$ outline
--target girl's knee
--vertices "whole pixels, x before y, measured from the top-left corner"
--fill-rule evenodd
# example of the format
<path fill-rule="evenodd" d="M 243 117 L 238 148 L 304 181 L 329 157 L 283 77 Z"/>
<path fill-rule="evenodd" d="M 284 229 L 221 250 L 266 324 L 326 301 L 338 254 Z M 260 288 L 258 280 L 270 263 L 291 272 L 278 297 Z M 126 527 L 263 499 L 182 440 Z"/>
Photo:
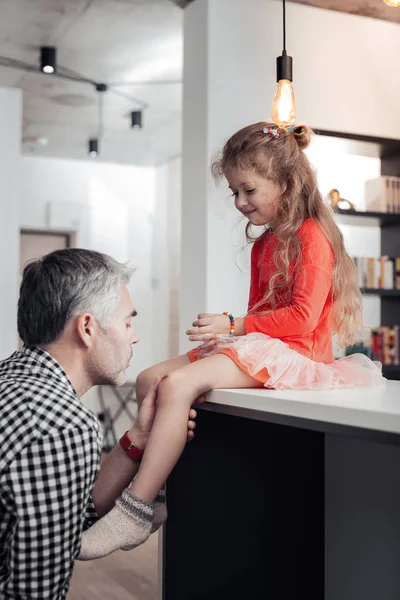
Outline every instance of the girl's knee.
<path fill-rule="evenodd" d="M 196 398 L 195 392 L 187 378 L 177 370 L 163 377 L 159 386 L 157 403 L 159 407 L 162 406 L 169 406 L 181 402 L 187 403 L 189 408 Z"/>

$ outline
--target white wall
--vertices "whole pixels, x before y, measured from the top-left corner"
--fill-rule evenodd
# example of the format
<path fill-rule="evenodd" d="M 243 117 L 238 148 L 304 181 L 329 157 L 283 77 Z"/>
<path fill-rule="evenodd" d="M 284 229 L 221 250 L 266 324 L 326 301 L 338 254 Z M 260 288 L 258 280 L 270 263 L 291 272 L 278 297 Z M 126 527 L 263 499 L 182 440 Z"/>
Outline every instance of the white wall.
<path fill-rule="evenodd" d="M 168 318 L 170 301 L 169 292 L 170 288 L 168 242 L 168 210 L 169 198 L 168 194 L 169 182 L 169 164 L 165 163 L 156 169 L 156 189 L 155 208 L 153 220 L 153 256 L 152 260 L 153 276 L 152 284 L 153 288 L 153 327 L 152 334 L 154 363 L 161 362 L 169 358 L 169 341 Z"/>
<path fill-rule="evenodd" d="M 0 88 L 0 278 L 0 360 L 5 358 L 17 349 L 17 313 L 19 254 L 19 244 L 20 176 L 20 135 L 22 119 L 22 95 L 20 90 Z"/>
<path fill-rule="evenodd" d="M 156 168 L 156 194 L 153 224 L 153 356 L 156 363 L 178 355 L 178 345 L 180 268 L 180 224 L 181 202 L 181 158 L 176 158 Z"/>
<path fill-rule="evenodd" d="M 155 169 L 145 167 L 133 167 L 84 161 L 23 157 L 21 168 L 22 191 L 20 226 L 30 228 L 60 228 L 77 230 L 77 246 L 108 253 L 119 261 L 128 262 L 136 268 L 129 287 L 134 304 L 138 312 L 135 323 L 141 342 L 135 347 L 133 361 L 127 373 L 129 380 L 133 381 L 140 370 L 153 364 L 152 333 L 152 225 L 151 220 L 154 207 L 155 181 Z"/>
<path fill-rule="evenodd" d="M 294 61 L 294 80 L 299 122 L 305 122 L 316 128 L 395 138 L 400 139 L 400 114 L 398 98 L 400 91 L 400 71 L 398 61 L 400 53 L 400 24 L 290 3 L 287 6 L 287 49 Z M 281 3 L 270 0 L 265 3 L 266 16 L 272 25 L 270 31 L 276 56 L 281 53 Z"/>
<path fill-rule="evenodd" d="M 179 157 L 169 163 L 169 185 L 168 236 L 169 274 L 170 285 L 169 296 L 170 300 L 169 305 L 169 352 L 170 356 L 177 356 L 179 352 L 179 335 L 180 313 L 180 263 L 181 241 L 181 214 L 182 210 L 181 201 L 181 173 L 182 165 Z"/>

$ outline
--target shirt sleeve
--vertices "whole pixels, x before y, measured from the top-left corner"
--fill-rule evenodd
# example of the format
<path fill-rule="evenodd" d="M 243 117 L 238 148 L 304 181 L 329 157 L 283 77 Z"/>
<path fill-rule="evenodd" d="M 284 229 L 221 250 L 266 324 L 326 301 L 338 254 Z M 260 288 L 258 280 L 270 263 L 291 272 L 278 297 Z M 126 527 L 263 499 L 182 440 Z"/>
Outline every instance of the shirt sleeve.
<path fill-rule="evenodd" d="M 88 504 L 87 504 L 84 516 L 83 529 L 84 531 L 93 525 L 99 518 L 97 513 L 96 508 L 93 502 L 92 497 L 90 497 L 89 500 Z"/>
<path fill-rule="evenodd" d="M 98 470 L 99 456 L 98 441 L 95 431 L 89 430 L 60 430 L 27 446 L 11 463 L 3 480 L 6 486 L 12 518 L 8 547 L 8 561 L 9 569 L 4 598 L 44 599 L 60 600 L 65 598 L 74 562 L 79 553 L 82 531 L 86 521 L 92 521 L 94 508 L 90 500 L 90 495 Z"/>
<path fill-rule="evenodd" d="M 289 305 L 270 312 L 264 315 L 255 313 L 246 316 L 244 321 L 245 333 L 260 332 L 276 338 L 294 335 L 306 335 L 315 330 L 332 286 L 333 254 L 330 244 L 324 234 L 315 226 L 311 233 L 308 229 L 302 240 L 302 259 L 298 275 L 294 281 L 291 301 Z"/>

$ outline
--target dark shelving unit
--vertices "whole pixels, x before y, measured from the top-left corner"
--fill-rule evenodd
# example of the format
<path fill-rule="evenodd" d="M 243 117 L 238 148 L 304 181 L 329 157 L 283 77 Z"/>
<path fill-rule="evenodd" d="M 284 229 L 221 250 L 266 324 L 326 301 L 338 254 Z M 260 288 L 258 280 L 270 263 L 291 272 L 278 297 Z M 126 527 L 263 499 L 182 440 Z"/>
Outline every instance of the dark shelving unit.
<path fill-rule="evenodd" d="M 347 132 L 340 132 L 315 129 L 315 133 L 324 137 L 337 138 L 346 143 L 346 151 L 352 154 L 366 156 L 377 157 L 381 159 L 381 175 L 400 177 L 400 140 L 361 135 Z M 400 257 L 400 214 L 365 211 L 353 211 L 338 209 L 337 214 L 356 224 L 366 219 L 377 220 L 381 230 L 381 252 L 382 256 Z M 391 326 L 400 325 L 400 290 L 363 289 L 362 293 L 366 295 L 375 295 L 380 297 L 381 310 L 380 321 L 382 326 Z M 400 380 L 400 366 L 394 365 L 383 365 L 383 374 L 389 379 Z"/>
<path fill-rule="evenodd" d="M 337 214 L 345 216 L 353 220 L 355 219 L 368 218 L 374 219 L 378 220 L 381 228 L 389 226 L 400 226 L 400 214 L 388 213 L 375 212 L 367 211 L 357 211 L 339 209 L 335 211 Z"/>
<path fill-rule="evenodd" d="M 363 295 L 374 295 L 382 297 L 400 297 L 400 290 L 394 289 L 378 289 L 362 288 L 361 291 Z M 400 314 L 399 317 L 400 319 Z"/>

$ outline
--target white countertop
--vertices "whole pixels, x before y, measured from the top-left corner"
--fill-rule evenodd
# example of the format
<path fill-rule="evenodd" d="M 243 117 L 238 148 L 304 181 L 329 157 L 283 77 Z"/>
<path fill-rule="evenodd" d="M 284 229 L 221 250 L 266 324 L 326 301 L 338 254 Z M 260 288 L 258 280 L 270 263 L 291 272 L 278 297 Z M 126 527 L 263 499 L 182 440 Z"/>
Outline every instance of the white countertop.
<path fill-rule="evenodd" d="M 214 406 L 209 408 L 218 412 L 230 413 L 249 418 L 268 420 L 268 415 L 278 415 L 370 430 L 400 434 L 400 381 L 388 381 L 385 386 L 369 390 L 319 391 L 280 391 L 260 389 L 253 389 L 215 390 L 208 394 L 208 402 L 214 405 L 221 405 L 221 410 Z"/>

